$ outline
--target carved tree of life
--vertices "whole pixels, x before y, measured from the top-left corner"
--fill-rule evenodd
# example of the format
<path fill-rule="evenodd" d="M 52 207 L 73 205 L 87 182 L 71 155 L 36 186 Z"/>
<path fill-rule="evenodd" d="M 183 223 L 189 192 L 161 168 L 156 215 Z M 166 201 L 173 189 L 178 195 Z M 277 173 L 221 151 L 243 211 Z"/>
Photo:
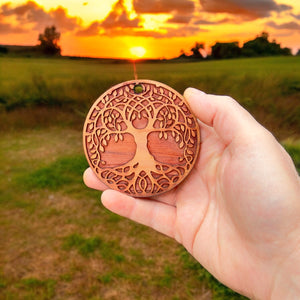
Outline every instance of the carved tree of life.
<path fill-rule="evenodd" d="M 99 97 L 89 111 L 84 125 L 83 138 L 85 154 L 91 167 L 99 179 L 111 188 L 133 196 L 144 197 L 153 196 L 168 191 L 177 185 L 187 176 L 194 164 L 199 150 L 200 140 L 199 127 L 195 118 L 190 111 L 183 97 L 173 89 L 159 82 L 147 80 L 128 81 L 113 87 Z"/>

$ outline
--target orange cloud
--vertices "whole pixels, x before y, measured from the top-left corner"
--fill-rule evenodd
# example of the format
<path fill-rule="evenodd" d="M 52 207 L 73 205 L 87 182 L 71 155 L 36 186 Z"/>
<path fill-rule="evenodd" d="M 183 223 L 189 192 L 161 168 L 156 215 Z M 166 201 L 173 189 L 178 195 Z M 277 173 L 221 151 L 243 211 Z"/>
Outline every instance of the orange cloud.
<path fill-rule="evenodd" d="M 125 28 L 131 28 L 138 27 L 138 26 L 140 22 L 141 21 L 139 17 L 132 19 L 129 18 L 129 11 L 128 13 L 126 6 L 125 8 L 124 0 L 119 0 L 114 6 L 109 14 L 101 24 L 101 25 L 104 29 L 108 29 L 120 27 Z"/>
<path fill-rule="evenodd" d="M 77 33 L 78 36 L 82 36 L 105 35 L 111 35 L 113 36 L 125 34 L 129 32 L 131 33 L 128 35 L 133 35 L 134 31 L 127 29 L 140 28 L 139 24 L 142 20 L 138 17 L 134 18 L 135 19 L 130 19 L 130 14 L 125 5 L 123 0 L 119 0 L 113 7 L 107 16 L 102 22 L 96 21 L 92 22 L 87 28 L 78 30 Z"/>
<path fill-rule="evenodd" d="M 282 4 L 278 4 L 273 0 L 242 0 L 244 1 L 238 0 L 200 0 L 200 2 L 204 11 L 212 13 L 227 13 L 237 15 L 241 15 L 253 19 L 262 18 L 270 16 L 271 12 L 281 12 L 291 10 L 293 6 Z"/>
<path fill-rule="evenodd" d="M 296 14 L 298 15 L 291 13 L 290 15 L 295 18 L 295 19 L 300 20 L 300 14 Z"/>
<path fill-rule="evenodd" d="M 146 14 L 155 14 L 168 13 L 172 13 L 176 12 L 178 14 L 191 14 L 194 12 L 195 8 L 195 4 L 193 1 L 189 0 L 134 0 L 133 3 L 134 8 L 137 13 Z"/>
<path fill-rule="evenodd" d="M 169 18 L 168 23 L 186 24 L 189 24 L 191 20 L 193 17 L 193 15 L 177 15 L 173 16 L 170 20 Z"/>
<path fill-rule="evenodd" d="M 143 31 L 137 33 L 137 36 L 149 37 L 160 38 L 158 39 L 167 38 L 172 38 L 176 37 L 179 38 L 186 37 L 190 37 L 195 35 L 201 32 L 206 32 L 209 30 L 205 29 L 201 29 L 197 26 L 182 26 L 178 28 L 176 28 L 162 27 L 161 30 L 163 31 L 147 31 L 143 30 Z"/>
<path fill-rule="evenodd" d="M 300 24 L 299 24 L 295 22 L 287 22 L 279 24 L 278 24 L 273 21 L 269 21 L 271 22 L 267 22 L 266 25 L 273 28 L 281 30 L 300 30 Z"/>
<path fill-rule="evenodd" d="M 80 23 L 80 19 L 76 17 L 72 17 L 68 16 L 66 8 L 60 7 L 55 9 L 51 9 L 49 12 L 45 11 L 43 7 L 32 1 L 28 1 L 27 3 L 19 5 L 13 7 L 11 3 L 7 3 L 3 4 L 0 8 L 0 28 L 6 26 L 6 33 L 14 33 L 20 31 L 20 32 L 24 31 L 23 25 L 31 25 L 32 29 L 37 30 L 43 30 L 47 26 L 55 25 L 59 30 L 63 32 L 67 31 L 71 31 L 78 27 Z M 7 24 L 4 19 L 14 17 L 18 25 L 8 27 L 4 24 Z"/>
<path fill-rule="evenodd" d="M 223 18 L 219 20 L 214 20 L 206 19 L 202 17 L 194 21 L 194 24 L 197 25 L 215 25 L 227 23 L 237 23 L 238 21 L 237 19 L 227 18 Z"/>
<path fill-rule="evenodd" d="M 24 28 L 18 26 L 14 26 L 8 23 L 0 22 L 0 34 L 12 34 L 10 33 L 17 34 L 24 33 L 27 31 L 23 29 Z"/>
<path fill-rule="evenodd" d="M 112 8 L 108 15 L 102 22 L 98 21 L 92 22 L 87 28 L 78 30 L 76 35 L 81 36 L 108 35 L 109 36 L 128 36 L 151 37 L 157 38 L 176 37 L 183 37 L 193 35 L 201 31 L 205 31 L 207 30 L 202 30 L 197 26 L 187 26 L 193 17 L 194 9 L 194 2 L 189 0 L 185 1 L 177 0 L 166 0 L 152 1 L 136 0 L 133 2 L 133 6 L 136 10 L 137 16 L 131 20 L 130 13 L 124 3 L 124 0 L 119 0 Z M 141 6 L 143 8 L 142 12 L 147 14 L 155 12 L 155 14 L 173 12 L 173 17 L 166 23 L 177 23 L 177 28 L 163 26 L 155 28 L 155 30 L 146 30 L 143 26 L 143 20 L 141 10 Z"/>
<path fill-rule="evenodd" d="M 119 0 L 112 8 L 106 17 L 103 21 L 94 21 L 86 28 L 82 28 L 78 29 L 76 34 L 79 36 L 95 36 L 99 35 L 106 36 L 134 36 L 160 38 L 179 37 L 185 37 L 195 35 L 201 32 L 207 32 L 210 30 L 202 26 L 209 26 L 229 23 L 233 24 L 242 23 L 245 19 L 248 20 L 268 17 L 273 12 L 291 11 L 292 7 L 288 5 L 278 4 L 273 0 L 199 0 L 202 5 L 202 10 L 197 12 L 195 2 L 191 0 L 132 0 L 133 8 L 136 15 L 134 18 L 130 18 L 130 13 L 123 0 Z M 143 14 L 151 15 L 169 14 L 170 18 L 166 20 L 164 24 L 157 25 L 153 30 L 149 30 L 143 27 Z M 228 17 L 218 18 L 218 13 L 225 13 L 235 15 L 232 18 Z M 273 26 L 274 29 L 280 29 L 280 27 Z M 291 30 L 294 26 L 290 25 Z"/>
<path fill-rule="evenodd" d="M 97 21 L 95 21 L 91 23 L 87 28 L 78 30 L 76 33 L 77 36 L 86 36 L 86 37 L 90 36 L 94 36 L 99 35 L 99 32 L 101 28 L 101 23 Z"/>

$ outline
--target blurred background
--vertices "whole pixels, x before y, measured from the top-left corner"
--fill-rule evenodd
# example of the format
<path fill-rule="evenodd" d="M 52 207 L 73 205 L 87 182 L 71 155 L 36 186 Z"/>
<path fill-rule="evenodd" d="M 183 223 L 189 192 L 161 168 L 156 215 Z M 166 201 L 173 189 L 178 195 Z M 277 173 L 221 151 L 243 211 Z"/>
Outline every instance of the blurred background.
<path fill-rule="evenodd" d="M 99 201 L 101 193 L 87 189 L 82 182 L 82 173 L 88 165 L 83 153 L 81 133 L 86 114 L 95 100 L 112 85 L 134 78 L 134 62 L 139 78 L 161 81 L 182 93 L 189 85 L 209 93 L 232 96 L 274 134 L 291 155 L 300 173 L 300 3 L 292 0 L 252 0 L 246 1 L 230 0 L 157 0 L 61 1 L 53 0 L 17 1 L 9 2 L 0 0 L 0 246 L 0 299 L 244 299 L 240 295 L 223 286 L 207 272 L 176 242 L 154 231 L 108 212 Z"/>

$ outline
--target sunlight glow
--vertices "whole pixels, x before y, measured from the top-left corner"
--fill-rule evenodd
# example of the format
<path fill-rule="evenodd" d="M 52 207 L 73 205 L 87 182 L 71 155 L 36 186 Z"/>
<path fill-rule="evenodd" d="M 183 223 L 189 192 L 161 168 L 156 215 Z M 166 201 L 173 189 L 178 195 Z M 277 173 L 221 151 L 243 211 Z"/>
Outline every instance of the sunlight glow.
<path fill-rule="evenodd" d="M 159 30 L 160 27 L 164 27 L 165 26 L 165 22 L 173 16 L 169 14 L 160 14 L 156 15 L 150 14 L 144 14 L 141 16 L 144 22 L 143 21 L 143 26 L 145 30 Z"/>
<path fill-rule="evenodd" d="M 146 51 L 147 50 L 143 47 L 141 46 L 138 46 L 130 48 L 130 52 L 133 56 L 133 57 L 137 58 L 141 58 L 145 55 Z"/>

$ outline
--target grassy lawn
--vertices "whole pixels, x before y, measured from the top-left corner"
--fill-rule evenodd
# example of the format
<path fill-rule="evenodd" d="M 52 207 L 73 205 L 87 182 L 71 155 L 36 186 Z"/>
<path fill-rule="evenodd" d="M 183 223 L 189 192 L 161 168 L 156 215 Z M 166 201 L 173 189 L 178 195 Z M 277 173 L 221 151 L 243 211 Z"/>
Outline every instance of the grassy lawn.
<path fill-rule="evenodd" d="M 81 143 L 81 130 L 86 112 L 94 100 L 111 85 L 133 78 L 132 66 L 128 64 L 110 64 L 92 60 L 0 58 L 0 275 L 0 299 L 199 299 L 243 299 L 239 295 L 222 286 L 208 273 L 176 242 L 154 231 L 108 212 L 100 203 L 100 192 L 88 190 L 82 182 L 82 173 L 87 166 Z M 187 86 L 194 86 L 208 92 L 233 96 L 280 139 L 293 158 L 300 173 L 300 57 L 279 57 L 279 58 L 245 59 L 196 63 L 185 63 L 137 64 L 139 77 L 161 81 L 182 92 Z"/>
<path fill-rule="evenodd" d="M 211 291 L 200 281 L 191 264 L 195 263 L 176 242 L 145 227 L 119 217 L 105 210 L 99 203 L 100 193 L 86 188 L 82 182 L 81 175 L 87 164 L 82 154 L 80 132 L 75 130 L 56 128 L 3 134 L 0 143 L 1 171 L 0 218 L 1 226 L 0 245 L 0 299 L 150 299 L 153 295 L 160 299 L 194 299 L 201 295 L 207 295 L 202 299 L 210 299 Z"/>
<path fill-rule="evenodd" d="M 60 123 L 61 125 L 81 127 L 85 115 L 94 100 L 108 88 L 117 83 L 133 79 L 133 68 L 131 64 L 125 63 L 105 63 L 95 60 L 46 59 L 20 58 L 8 58 L 0 57 L 0 117 L 3 121 L 2 128 L 7 130 L 12 127 L 23 128 L 24 124 L 33 127 Z M 300 56 L 296 57 L 276 57 L 199 62 L 193 63 L 149 63 L 137 64 L 139 78 L 146 78 L 164 82 L 182 93 L 187 87 L 192 86 L 209 93 L 230 95 L 236 99 L 279 138 L 282 139 L 300 133 Z"/>

